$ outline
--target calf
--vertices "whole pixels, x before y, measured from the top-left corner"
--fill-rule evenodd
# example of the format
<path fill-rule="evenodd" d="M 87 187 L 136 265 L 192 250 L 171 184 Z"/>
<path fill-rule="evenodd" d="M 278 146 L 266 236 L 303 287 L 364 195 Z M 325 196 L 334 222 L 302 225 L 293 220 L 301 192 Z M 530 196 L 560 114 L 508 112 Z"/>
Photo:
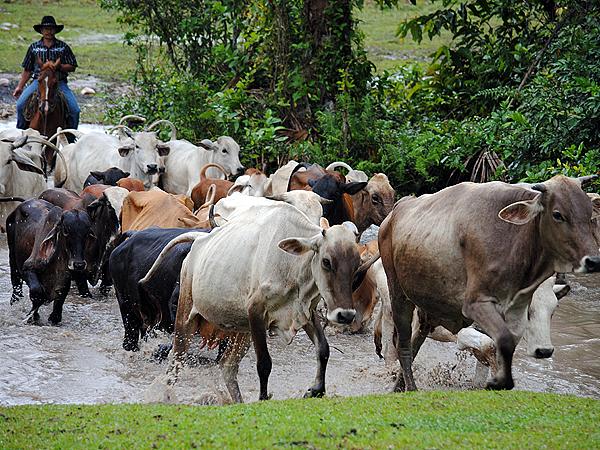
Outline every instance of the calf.
<path fill-rule="evenodd" d="M 84 188 L 90 185 L 99 184 L 103 184 L 112 186 L 116 186 L 118 181 L 123 178 L 129 177 L 130 173 L 124 171 L 117 167 L 112 167 L 104 171 L 91 171 L 89 175 L 84 182 L 83 186 Z"/>
<path fill-rule="evenodd" d="M 32 308 L 28 316 L 28 321 L 36 323 L 39 319 L 38 307 L 54 301 L 53 310 L 48 319 L 50 323 L 56 325 L 62 321 L 62 307 L 70 286 L 73 273 L 82 273 L 86 268 L 83 242 L 93 238 L 91 220 L 85 212 L 78 210 L 65 210 L 41 199 L 31 199 L 20 204 L 7 218 L 7 240 L 9 248 L 9 259 L 13 292 L 11 303 L 22 297 L 22 282 L 25 281 L 29 287 Z"/>

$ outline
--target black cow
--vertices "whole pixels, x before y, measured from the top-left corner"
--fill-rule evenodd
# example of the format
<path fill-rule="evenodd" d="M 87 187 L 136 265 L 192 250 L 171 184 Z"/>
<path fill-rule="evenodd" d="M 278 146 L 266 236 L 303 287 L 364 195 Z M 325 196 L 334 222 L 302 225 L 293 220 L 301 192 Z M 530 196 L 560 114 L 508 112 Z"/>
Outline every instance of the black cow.
<path fill-rule="evenodd" d="M 29 287 L 32 308 L 28 316 L 28 322 L 37 322 L 39 318 L 38 310 L 40 306 L 54 301 L 53 310 L 48 319 L 51 324 L 56 325 L 62 321 L 62 307 L 70 286 L 73 274 L 81 274 L 87 267 L 84 255 L 84 243 L 89 239 L 94 239 L 91 220 L 86 212 L 78 210 L 65 210 L 41 199 L 31 199 L 22 203 L 8 216 L 6 224 L 10 267 L 13 290 L 11 304 L 22 297 L 22 282 L 25 281 Z"/>
<path fill-rule="evenodd" d="M 182 234 L 194 230 L 175 228 L 166 229 L 158 228 L 150 228 L 139 231 L 129 231 L 123 234 L 124 241 L 117 246 L 111 254 L 109 262 L 109 270 L 112 277 L 125 331 L 123 349 L 130 351 L 139 350 L 138 342 L 140 337 L 144 337 L 149 329 L 156 327 L 172 333 L 174 324 L 179 292 L 179 276 L 182 263 L 191 248 L 191 243 L 183 243 L 178 245 L 168 253 L 167 259 L 151 282 L 143 288 L 137 284 L 143 278 L 151 267 L 164 247 L 174 238 Z"/>
<path fill-rule="evenodd" d="M 98 171 L 91 171 L 89 176 L 86 179 L 83 186 L 84 188 L 90 185 L 97 184 L 104 184 L 112 186 L 116 186 L 119 179 L 128 177 L 130 174 L 129 172 L 125 172 L 120 169 L 116 167 L 112 167 L 102 172 Z"/>
<path fill-rule="evenodd" d="M 368 182 L 346 182 L 345 177 L 341 173 L 334 171 L 327 171 L 320 166 L 316 164 L 299 163 L 292 172 L 288 184 L 288 191 L 300 189 L 309 190 L 332 202 L 323 205 L 323 217 L 327 218 L 331 226 L 341 224 L 346 221 L 354 221 L 354 214 L 351 195 L 356 194 L 367 186 Z M 303 172 L 298 171 L 302 168 L 308 169 Z"/>
<path fill-rule="evenodd" d="M 102 278 L 101 290 L 105 291 L 110 284 L 107 268 L 111 242 L 118 235 L 119 223 L 116 213 L 107 198 L 102 194 L 98 200 L 92 195 L 88 194 L 81 197 L 74 192 L 63 188 L 55 188 L 46 190 L 38 197 L 60 207 L 64 210 L 78 210 L 88 214 L 92 222 L 92 232 L 81 245 L 84 246 L 86 266 L 85 271 L 73 274 L 73 278 L 77 285 L 80 295 L 84 297 L 91 297 L 87 282 L 96 285 L 98 278 Z"/>

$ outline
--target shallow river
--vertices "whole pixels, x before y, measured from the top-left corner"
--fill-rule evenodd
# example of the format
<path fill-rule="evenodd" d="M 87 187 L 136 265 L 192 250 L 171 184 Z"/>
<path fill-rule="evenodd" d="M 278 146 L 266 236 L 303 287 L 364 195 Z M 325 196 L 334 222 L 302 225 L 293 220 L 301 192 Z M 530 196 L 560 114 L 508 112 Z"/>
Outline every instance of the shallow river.
<path fill-rule="evenodd" d="M 13 305 L 9 304 L 11 288 L 6 237 L 0 234 L 0 353 L 2 360 L 0 367 L 0 405 L 43 403 L 176 402 L 198 404 L 222 403 L 227 396 L 218 368 L 212 363 L 216 352 L 198 351 L 197 364 L 185 369 L 175 387 L 166 387 L 164 380 L 166 364 L 153 362 L 151 355 L 157 344 L 168 342 L 168 336 L 160 335 L 143 343 L 140 352 L 133 353 L 122 350 L 122 325 L 117 303 L 113 294 L 105 298 L 92 288 L 94 299 L 81 299 L 75 294 L 69 295 L 65 304 L 62 324 L 56 328 L 46 323 L 52 306 L 41 307 L 41 325 L 27 325 L 22 322 L 31 306 L 27 297 Z M 573 292 L 561 300 L 553 319 L 553 339 L 556 349 L 552 359 L 536 360 L 526 357 L 520 347 L 515 357 L 514 372 L 517 389 L 574 394 L 600 398 L 600 276 L 569 276 Z M 328 330 L 332 350 L 327 375 L 327 394 L 345 396 L 388 392 L 393 384 L 391 372 L 375 354 L 371 333 L 348 335 Z M 427 340 L 415 362 L 416 382 L 421 389 L 471 389 L 475 366 L 473 357 L 457 350 L 454 344 Z M 269 341 L 273 363 L 269 389 L 275 399 L 301 397 L 314 378 L 316 364 L 313 346 L 304 334 L 299 334 L 290 346 L 286 346 L 275 337 Z M 247 402 L 258 398 L 258 381 L 252 349 L 242 362 L 239 377 L 242 394 Z"/>

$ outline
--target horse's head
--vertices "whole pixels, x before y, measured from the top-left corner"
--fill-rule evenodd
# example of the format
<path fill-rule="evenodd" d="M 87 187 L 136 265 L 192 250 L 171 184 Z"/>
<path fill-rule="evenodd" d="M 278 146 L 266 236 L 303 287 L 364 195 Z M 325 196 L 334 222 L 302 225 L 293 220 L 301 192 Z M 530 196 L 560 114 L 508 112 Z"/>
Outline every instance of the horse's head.
<path fill-rule="evenodd" d="M 38 106 L 39 110 L 45 114 L 49 113 L 50 107 L 50 103 L 53 99 L 55 95 L 58 83 L 58 79 L 56 71 L 60 68 L 60 57 L 56 62 L 49 61 L 42 63 L 41 58 L 37 57 L 37 63 L 41 68 L 37 79 L 38 81 Z"/>

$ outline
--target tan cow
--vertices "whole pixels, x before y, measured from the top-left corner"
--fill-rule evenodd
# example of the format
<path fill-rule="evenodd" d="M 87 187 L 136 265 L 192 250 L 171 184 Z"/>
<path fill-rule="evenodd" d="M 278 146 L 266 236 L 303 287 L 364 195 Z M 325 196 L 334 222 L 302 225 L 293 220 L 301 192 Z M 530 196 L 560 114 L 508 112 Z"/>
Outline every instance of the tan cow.
<path fill-rule="evenodd" d="M 162 228 L 190 227 L 202 227 L 204 224 L 194 215 L 188 205 L 192 202 L 184 196 L 179 197 L 165 192 L 157 188 L 151 190 L 142 192 L 130 192 L 124 200 L 121 212 L 121 232 L 144 229 L 154 226 Z"/>
<path fill-rule="evenodd" d="M 441 324 L 454 334 L 474 321 L 493 339 L 498 350 L 498 373 L 486 386 L 491 389 L 511 389 L 514 385 L 512 374 L 512 358 L 516 344 L 524 332 L 527 310 L 537 287 L 555 272 L 594 272 L 600 270 L 599 250 L 591 232 L 592 204 L 580 187 L 583 180 L 557 176 L 546 182 L 527 187 L 495 182 L 479 184 L 463 183 L 445 189 L 435 194 L 401 199 L 380 227 L 379 240 L 382 261 L 387 277 L 397 338 L 396 343 L 402 371 L 396 382 L 395 390 L 416 390 L 412 370 L 412 361 L 429 330 Z M 414 306 L 420 307 L 426 324 L 418 335 L 411 339 Z"/>

